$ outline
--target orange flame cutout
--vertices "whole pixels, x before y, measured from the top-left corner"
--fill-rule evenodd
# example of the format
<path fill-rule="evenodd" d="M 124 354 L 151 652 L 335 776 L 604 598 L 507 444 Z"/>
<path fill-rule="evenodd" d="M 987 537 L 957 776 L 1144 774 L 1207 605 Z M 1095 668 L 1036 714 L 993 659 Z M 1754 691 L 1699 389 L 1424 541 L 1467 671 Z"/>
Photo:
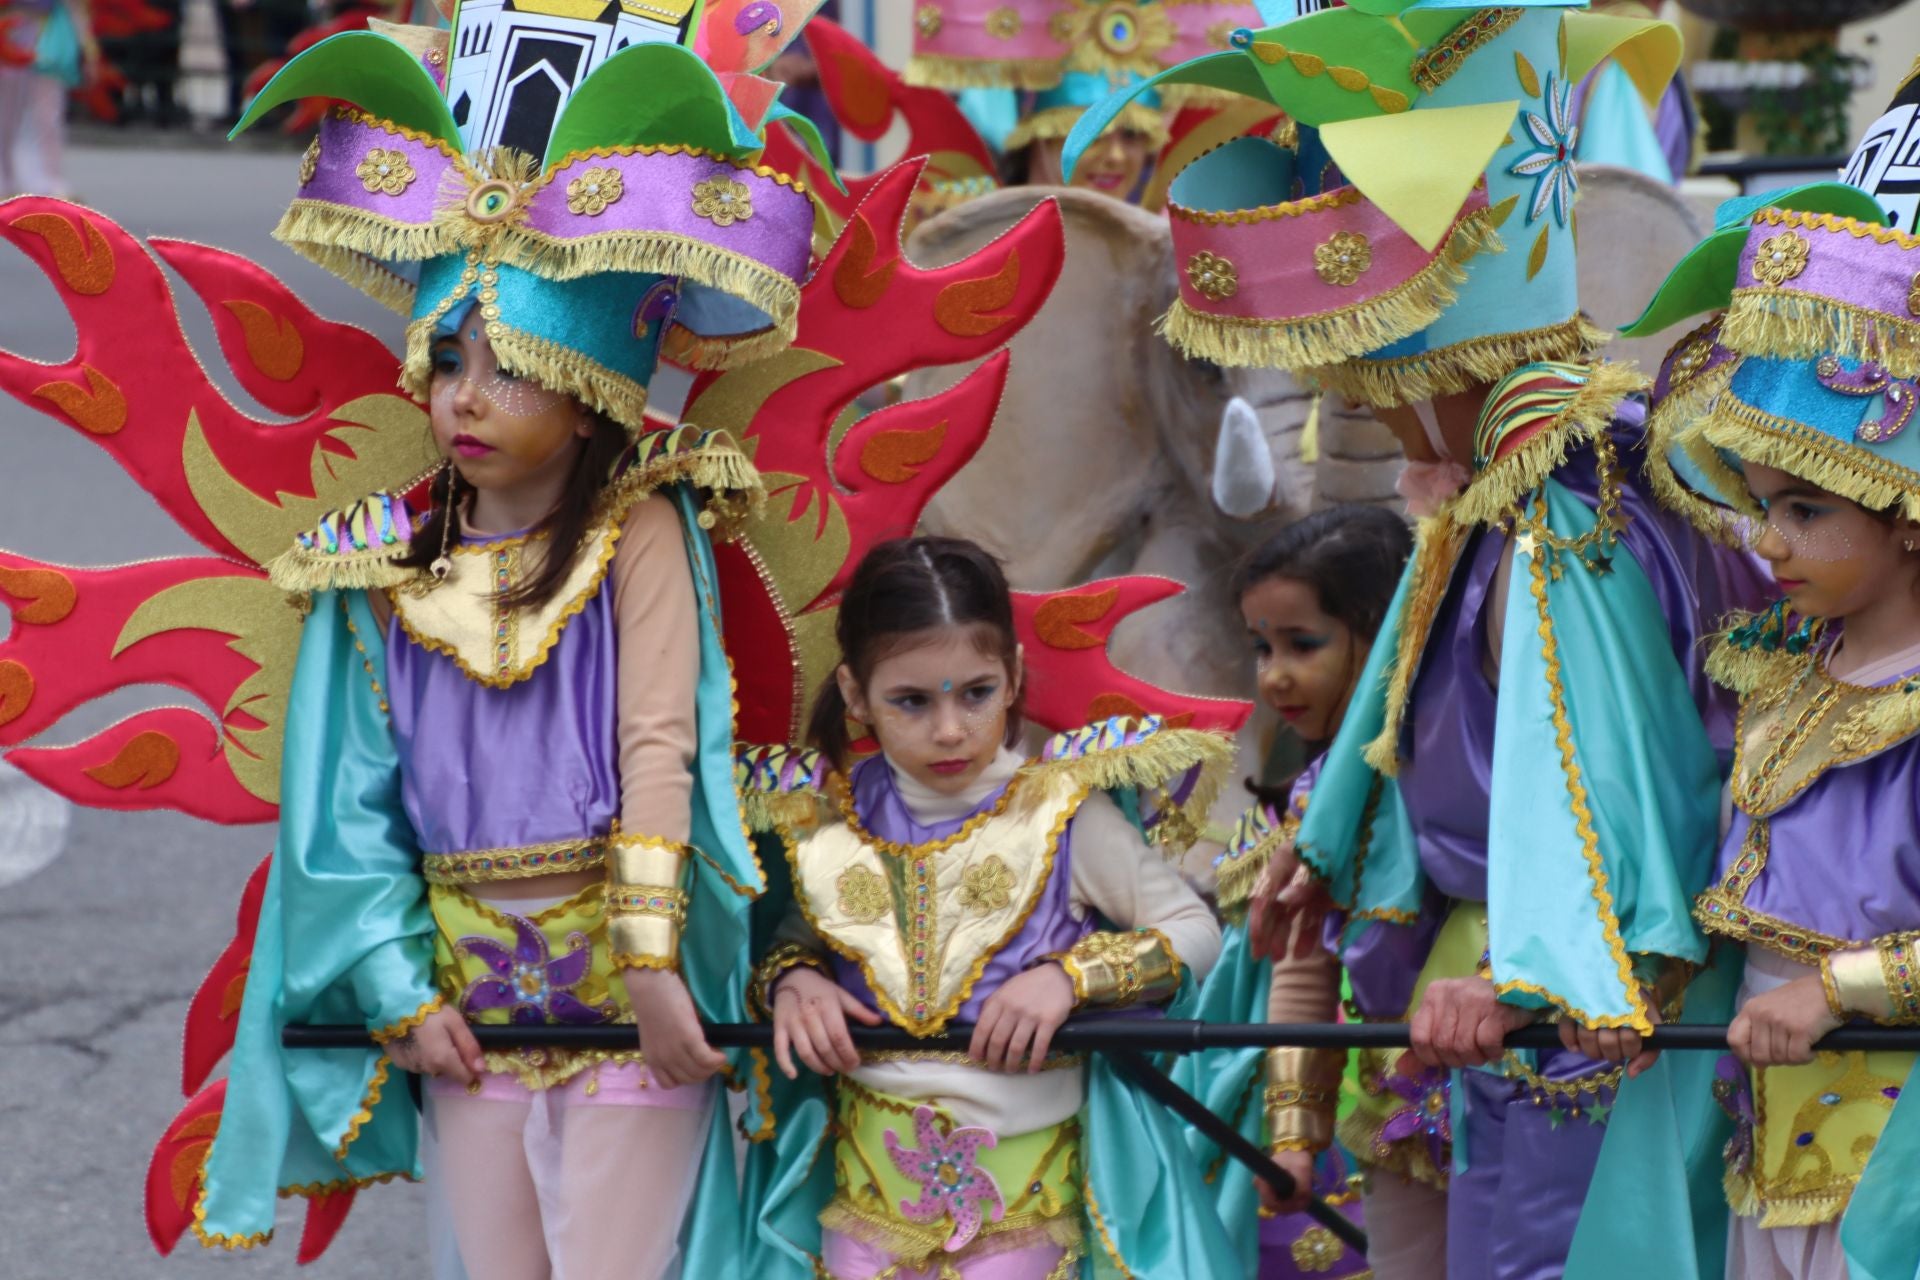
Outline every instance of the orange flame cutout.
<path fill-rule="evenodd" d="M 17 660 L 0 660 L 0 725 L 6 725 L 22 715 L 33 701 L 36 683 L 31 671 Z"/>
<path fill-rule="evenodd" d="M 1099 647 L 1105 643 L 1104 638 L 1084 630 L 1080 624 L 1098 621 L 1111 611 L 1120 596 L 1117 587 L 1091 593 L 1061 594 L 1044 601 L 1035 611 L 1034 622 L 1036 631 L 1047 645 L 1061 650 L 1075 650 Z"/>
<path fill-rule="evenodd" d="M 190 1096 L 201 1087 L 233 1045 L 255 937 L 271 863 L 271 857 L 263 858 L 250 876 L 241 895 L 234 934 L 208 970 L 188 1006 L 182 1037 L 182 1094 Z"/>
<path fill-rule="evenodd" d="M 82 771 L 89 777 L 107 787 L 123 789 L 136 785 L 144 790 L 150 790 L 171 778 L 180 763 L 180 746 L 174 739 L 160 732 L 148 731 L 137 734 L 124 745 L 112 760 Z"/>
<path fill-rule="evenodd" d="M 1018 291 L 1020 272 L 1018 251 L 1009 252 L 999 271 L 989 277 L 960 281 L 943 288 L 935 305 L 935 316 L 941 327 L 956 336 L 975 337 L 987 335 L 1009 323 L 1015 316 L 1006 310 Z"/>
<path fill-rule="evenodd" d="M 833 100 L 834 111 L 848 126 L 864 131 L 885 127 L 892 114 L 891 88 L 886 79 L 873 73 L 873 63 L 835 49 L 826 59 L 838 81 L 840 91 Z"/>
<path fill-rule="evenodd" d="M 243 330 L 246 350 L 253 363 L 266 377 L 279 382 L 289 381 L 299 372 L 304 362 L 304 343 L 297 329 L 289 319 L 275 315 L 256 303 L 241 299 L 232 299 L 222 303 L 239 321 Z"/>
<path fill-rule="evenodd" d="M 897 254 L 875 266 L 879 251 L 877 237 L 873 227 L 864 214 L 855 214 L 846 233 L 850 244 L 832 276 L 836 295 L 846 306 L 857 309 L 870 309 L 886 295 L 901 260 Z"/>
<path fill-rule="evenodd" d="M 88 384 L 87 389 L 66 381 L 52 381 L 35 388 L 33 394 L 56 405 L 84 430 L 95 436 L 113 435 L 121 431 L 127 422 L 128 404 L 119 386 L 90 364 L 82 364 L 80 368 Z"/>
<path fill-rule="evenodd" d="M 195 1096 L 177 1113 L 150 1157 L 145 1183 L 145 1215 L 150 1238 L 159 1254 L 169 1255 L 191 1223 L 207 1154 L 217 1132 L 223 1110 L 226 1081 L 222 1079 Z"/>
<path fill-rule="evenodd" d="M 875 432 L 862 448 L 860 454 L 861 469 L 872 478 L 889 484 L 902 484 L 912 479 L 918 468 L 928 463 L 939 453 L 947 435 L 948 424 L 943 421 L 927 429 L 918 431 L 894 430 Z"/>
<path fill-rule="evenodd" d="M 59 622 L 72 612 L 76 597 L 74 583 L 65 573 L 51 569 L 26 569 L 10 570 L 0 566 L 0 591 L 18 601 L 10 606 L 14 622 L 43 625 Z"/>
<path fill-rule="evenodd" d="M 82 219 L 86 241 L 71 221 L 57 213 L 31 213 L 13 219 L 12 226 L 39 236 L 48 244 L 58 276 L 76 293 L 97 297 L 111 287 L 115 278 L 115 260 L 113 250 L 97 227 L 90 221 Z"/>

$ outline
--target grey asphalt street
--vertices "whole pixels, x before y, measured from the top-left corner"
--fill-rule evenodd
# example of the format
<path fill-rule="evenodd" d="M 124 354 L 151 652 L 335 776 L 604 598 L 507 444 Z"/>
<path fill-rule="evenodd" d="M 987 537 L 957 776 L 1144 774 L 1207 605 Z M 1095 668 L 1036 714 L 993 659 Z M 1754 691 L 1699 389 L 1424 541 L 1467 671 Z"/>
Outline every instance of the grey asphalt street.
<path fill-rule="evenodd" d="M 68 811 L 7 769 L 0 774 L 0 1279 L 294 1276 L 300 1206 L 284 1203 L 278 1238 L 265 1248 L 232 1255 L 201 1249 L 189 1234 L 169 1260 L 159 1258 L 146 1238 L 141 1209 L 146 1165 L 153 1144 L 179 1106 L 179 1028 L 190 995 L 231 932 L 241 882 L 270 845 L 267 828 L 217 828 L 175 815 Z M 268 234 L 294 185 L 298 154 L 129 148 L 80 150 L 70 157 L 71 178 L 89 202 L 138 234 L 165 234 L 242 251 L 276 271 L 323 315 L 359 323 L 392 341 L 397 320 L 273 242 Z M 50 561 L 81 565 L 117 563 L 196 549 L 108 457 L 69 428 L 0 396 L 0 545 Z M 364 1191 L 330 1253 L 298 1274 L 311 1278 L 425 1276 L 424 1196 L 416 1186 L 394 1185 Z M 47 361 L 70 357 L 74 332 L 50 287 L 26 258 L 0 244 L 0 349 Z M 74 742 L 143 707 L 180 702 L 171 690 L 139 690 L 90 707 L 47 734 L 48 742 Z M 205 311 L 176 281 L 189 333 L 207 366 L 240 404 L 260 412 L 224 378 Z"/>

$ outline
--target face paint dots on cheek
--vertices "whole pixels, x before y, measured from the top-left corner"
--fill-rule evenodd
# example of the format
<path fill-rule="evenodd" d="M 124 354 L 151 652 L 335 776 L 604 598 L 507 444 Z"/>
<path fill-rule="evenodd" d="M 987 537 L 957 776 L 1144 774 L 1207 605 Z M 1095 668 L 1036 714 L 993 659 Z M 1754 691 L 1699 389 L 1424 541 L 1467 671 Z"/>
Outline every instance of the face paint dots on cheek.
<path fill-rule="evenodd" d="M 565 400 L 565 394 L 547 388 L 531 380 L 496 371 L 490 376 L 474 380 L 474 390 L 496 411 L 505 416 L 519 418 L 536 417 L 551 411 Z"/>

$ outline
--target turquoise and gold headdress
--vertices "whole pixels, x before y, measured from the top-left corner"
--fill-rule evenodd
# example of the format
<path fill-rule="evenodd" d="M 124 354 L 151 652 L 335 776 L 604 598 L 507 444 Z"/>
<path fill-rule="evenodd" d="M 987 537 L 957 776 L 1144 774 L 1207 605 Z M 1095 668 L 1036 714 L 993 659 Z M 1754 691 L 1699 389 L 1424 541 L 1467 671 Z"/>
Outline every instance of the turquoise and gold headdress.
<path fill-rule="evenodd" d="M 1159 94 L 1144 87 L 1148 78 L 1163 69 L 1165 56 L 1180 34 L 1163 0 L 1068 0 L 1055 11 L 1050 27 L 1064 48 L 1056 82 L 1034 94 L 1003 147 L 1011 153 L 1041 139 L 1065 139 L 1084 113 L 1121 91 L 1135 95 L 1108 123 L 1105 130 L 1126 129 L 1144 135 L 1156 149 L 1167 141 L 1166 123 Z"/>
<path fill-rule="evenodd" d="M 423 396 L 436 326 L 473 305 L 502 365 L 580 400 L 639 431 L 648 382 L 661 354 L 698 367 L 723 367 L 769 355 L 792 342 L 810 250 L 814 208 L 803 184 L 756 163 L 769 121 L 798 119 L 777 103 L 779 86 L 752 75 L 796 36 L 818 0 L 461 0 L 446 31 L 391 26 L 333 36 L 289 63 L 251 104 L 236 133 L 282 102 L 316 95 L 341 100 L 302 159 L 300 190 L 275 233 L 289 246 L 409 317 L 402 386 Z"/>
<path fill-rule="evenodd" d="M 1735 467 L 1742 460 L 1779 468 L 1868 507 L 1920 519 L 1920 235 L 1910 229 L 1916 205 L 1911 167 L 1902 163 L 1920 137 L 1920 77 L 1910 74 L 1890 107 L 1868 130 L 1845 171 L 1851 183 L 1825 183 L 1724 203 L 1712 235 L 1678 264 L 1629 333 L 1653 332 L 1696 313 L 1720 312 L 1708 326 L 1683 339 L 1666 360 L 1651 426 L 1697 474 L 1699 498 L 1716 507 L 1744 506 L 1744 487 Z"/>
<path fill-rule="evenodd" d="M 1604 58 L 1615 58 L 1650 103 L 1664 90 L 1679 60 L 1679 34 L 1664 22 L 1584 13 L 1552 0 L 1498 7 L 1463 6 L 1455 0 L 1369 0 L 1258 30 L 1236 31 L 1229 51 L 1193 60 L 1151 79 L 1147 85 L 1198 84 L 1270 103 L 1318 138 L 1334 164 L 1325 187 L 1295 185 L 1297 159 L 1281 147 L 1232 146 L 1205 155 L 1176 177 L 1169 207 L 1184 281 L 1167 333 L 1185 352 L 1221 362 L 1286 367 L 1369 404 L 1396 405 L 1489 382 L 1530 361 L 1579 359 L 1602 337 L 1580 314 L 1575 265 L 1573 87 Z M 1068 166 L 1127 101 L 1121 93 L 1085 117 L 1068 140 Z"/>

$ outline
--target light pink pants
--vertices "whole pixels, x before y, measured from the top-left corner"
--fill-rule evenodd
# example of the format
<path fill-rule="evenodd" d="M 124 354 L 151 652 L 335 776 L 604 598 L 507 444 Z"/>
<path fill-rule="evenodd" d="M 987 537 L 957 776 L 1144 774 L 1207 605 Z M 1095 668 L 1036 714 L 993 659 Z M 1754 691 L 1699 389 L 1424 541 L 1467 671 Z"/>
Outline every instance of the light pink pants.
<path fill-rule="evenodd" d="M 23 68 L 0 66 L 0 198 L 18 194 L 35 194 L 67 197 L 70 193 L 64 174 L 65 123 L 64 116 L 66 87 L 60 79 Z"/>
<path fill-rule="evenodd" d="M 665 1088 L 652 1084 L 644 1065 L 634 1063 L 591 1069 L 562 1086 L 533 1091 L 508 1074 L 487 1073 L 477 1093 L 438 1078 L 427 1084 L 428 1188 L 437 1201 L 434 1217 L 449 1221 L 466 1280 L 657 1280 L 677 1273 L 679 1232 L 695 1187 L 718 1085 Z"/>
<path fill-rule="evenodd" d="M 1065 1248 L 1050 1241 L 1031 1246 L 970 1258 L 954 1266 L 965 1280 L 1045 1280 L 1055 1273 L 1065 1255 Z M 871 1244 L 828 1229 L 823 1232 L 823 1263 L 832 1280 L 873 1280 L 895 1264 L 892 1255 Z M 894 1271 L 890 1280 L 933 1280 L 940 1275 L 941 1262 L 936 1258 L 924 1269 Z"/>

